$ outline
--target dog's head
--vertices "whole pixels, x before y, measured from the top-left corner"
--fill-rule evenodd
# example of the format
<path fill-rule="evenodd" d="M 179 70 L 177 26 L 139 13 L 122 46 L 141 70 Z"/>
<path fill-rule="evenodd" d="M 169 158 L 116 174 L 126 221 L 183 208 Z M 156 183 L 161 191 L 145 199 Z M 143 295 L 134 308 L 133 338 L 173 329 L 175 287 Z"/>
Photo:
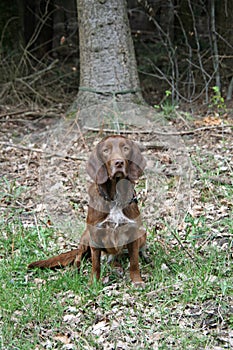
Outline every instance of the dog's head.
<path fill-rule="evenodd" d="M 127 178 L 133 182 L 141 176 L 146 165 L 145 159 L 142 155 L 138 145 L 134 142 L 120 135 L 113 135 L 105 138 L 99 143 L 91 154 L 87 163 L 87 172 L 90 176 L 97 184 L 101 184 L 105 183 L 108 179 Z"/>

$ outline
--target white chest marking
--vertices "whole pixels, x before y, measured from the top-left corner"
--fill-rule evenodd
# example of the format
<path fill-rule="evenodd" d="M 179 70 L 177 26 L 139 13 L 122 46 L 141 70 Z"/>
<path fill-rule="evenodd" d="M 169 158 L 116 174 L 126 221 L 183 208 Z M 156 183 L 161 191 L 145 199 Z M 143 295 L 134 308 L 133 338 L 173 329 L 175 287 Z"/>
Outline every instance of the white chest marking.
<path fill-rule="evenodd" d="M 124 224 L 135 223 L 135 220 L 130 219 L 126 216 L 124 214 L 121 208 L 116 205 L 112 208 L 111 208 L 110 212 L 106 219 L 102 222 L 98 224 L 98 226 L 102 226 L 105 222 L 110 222 L 115 224 L 115 227 L 120 226 L 118 225 Z"/>

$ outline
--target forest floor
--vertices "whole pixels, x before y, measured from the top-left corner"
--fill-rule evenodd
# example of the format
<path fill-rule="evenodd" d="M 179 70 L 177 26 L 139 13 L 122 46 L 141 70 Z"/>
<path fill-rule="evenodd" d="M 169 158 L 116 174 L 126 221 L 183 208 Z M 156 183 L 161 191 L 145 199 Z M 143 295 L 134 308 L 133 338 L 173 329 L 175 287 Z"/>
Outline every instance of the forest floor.
<path fill-rule="evenodd" d="M 48 257 L 77 247 L 80 236 L 84 227 L 88 201 L 87 188 L 89 180 L 85 172 L 85 162 L 94 145 L 105 135 L 105 131 L 81 130 L 75 121 L 66 122 L 63 115 L 48 111 L 12 110 L 2 107 L 0 115 L 0 160 L 1 164 L 0 193 L 0 223 L 1 227 L 0 246 L 0 281 L 2 288 L 0 296 L 0 349 L 9 349 L 110 349 L 203 349 L 216 350 L 233 348 L 233 214 L 233 117 L 230 111 L 191 115 L 175 108 L 169 115 L 162 115 L 161 128 L 132 130 L 127 133 L 128 137 L 140 143 L 148 162 L 147 170 L 137 185 L 138 198 L 148 235 L 148 254 L 153 264 L 141 262 L 141 272 L 147 286 L 142 290 L 136 289 L 131 285 L 128 274 L 128 259 L 123 261 L 125 269 L 123 276 L 112 270 L 103 259 L 102 282 L 90 285 L 89 280 L 91 264 L 85 261 L 79 274 L 73 267 L 54 271 L 42 270 L 27 271 L 27 266 L 30 262 Z"/>

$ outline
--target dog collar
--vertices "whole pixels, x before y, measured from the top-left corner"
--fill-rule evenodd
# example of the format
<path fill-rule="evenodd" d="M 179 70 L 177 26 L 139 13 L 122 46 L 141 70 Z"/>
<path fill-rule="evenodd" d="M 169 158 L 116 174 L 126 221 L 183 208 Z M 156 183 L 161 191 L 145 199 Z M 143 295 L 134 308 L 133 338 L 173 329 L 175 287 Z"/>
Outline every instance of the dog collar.
<path fill-rule="evenodd" d="M 116 199 L 112 200 L 107 193 L 105 193 L 103 189 L 99 184 L 98 186 L 98 191 L 100 196 L 105 200 L 109 202 L 116 202 Z M 134 190 L 133 196 L 128 202 L 128 204 L 134 203 L 133 202 L 137 204 L 138 202 L 137 196 L 136 195 L 136 191 Z"/>

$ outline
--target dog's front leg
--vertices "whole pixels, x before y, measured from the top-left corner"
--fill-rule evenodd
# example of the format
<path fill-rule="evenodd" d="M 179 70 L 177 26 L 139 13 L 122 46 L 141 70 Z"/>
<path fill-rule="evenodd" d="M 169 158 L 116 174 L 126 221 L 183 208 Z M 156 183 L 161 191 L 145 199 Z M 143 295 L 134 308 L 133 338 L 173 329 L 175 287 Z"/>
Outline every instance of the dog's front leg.
<path fill-rule="evenodd" d="M 91 280 L 93 283 L 94 279 L 99 280 L 100 278 L 100 273 L 101 269 L 100 264 L 101 250 L 97 248 L 91 247 L 92 266 L 92 271 Z"/>
<path fill-rule="evenodd" d="M 144 287 L 144 283 L 141 277 L 139 267 L 139 247 L 138 240 L 135 241 L 128 244 L 127 245 L 128 250 L 129 254 L 130 262 L 130 276 L 133 283 L 136 286 Z"/>

